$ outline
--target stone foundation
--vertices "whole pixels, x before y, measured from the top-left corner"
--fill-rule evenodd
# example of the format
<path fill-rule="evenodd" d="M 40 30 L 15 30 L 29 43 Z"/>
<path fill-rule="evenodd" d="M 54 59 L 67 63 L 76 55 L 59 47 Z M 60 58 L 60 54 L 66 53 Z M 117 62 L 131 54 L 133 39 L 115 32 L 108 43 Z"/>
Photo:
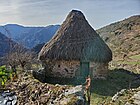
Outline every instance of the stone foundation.
<path fill-rule="evenodd" d="M 50 75 L 52 77 L 59 77 L 68 78 L 72 78 L 76 76 L 80 76 L 80 62 L 78 61 L 53 61 L 53 62 L 48 64 L 47 66 L 46 64 L 46 73 Z M 94 78 L 100 78 L 105 77 L 107 76 L 108 68 L 108 63 L 100 63 L 90 62 L 90 71 L 93 75 L 91 76 Z M 50 72 L 52 73 L 47 73 Z"/>
<path fill-rule="evenodd" d="M 71 78 L 75 77 L 77 71 L 79 71 L 79 68 L 80 62 L 76 61 L 56 61 L 52 69 L 53 75 L 55 77 L 64 77 Z"/>

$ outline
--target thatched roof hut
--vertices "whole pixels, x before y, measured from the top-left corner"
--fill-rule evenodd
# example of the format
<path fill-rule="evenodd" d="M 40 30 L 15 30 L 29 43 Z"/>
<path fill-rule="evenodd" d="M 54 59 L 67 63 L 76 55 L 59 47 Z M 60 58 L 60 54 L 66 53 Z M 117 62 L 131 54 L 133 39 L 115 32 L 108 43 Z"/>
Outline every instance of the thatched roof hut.
<path fill-rule="evenodd" d="M 95 62 L 104 63 L 108 62 L 112 60 L 112 53 L 108 46 L 106 44 L 100 37 L 96 32 L 90 25 L 81 11 L 73 10 L 68 14 L 68 15 L 66 19 L 60 27 L 59 29 L 51 40 L 47 43 L 44 46 L 39 54 L 39 59 L 43 61 L 44 60 L 53 60 L 60 61 L 62 60 L 67 61 L 71 61 L 73 60 L 83 62 Z"/>
<path fill-rule="evenodd" d="M 112 60 L 112 53 L 108 46 L 105 43 L 95 31 L 89 24 L 85 18 L 85 17 L 82 12 L 76 10 L 72 10 L 69 14 L 66 19 L 63 23 L 59 29 L 56 33 L 54 37 L 44 46 L 39 55 L 40 60 L 45 59 L 64 60 L 73 60 L 85 61 L 104 62 L 108 62 Z"/>

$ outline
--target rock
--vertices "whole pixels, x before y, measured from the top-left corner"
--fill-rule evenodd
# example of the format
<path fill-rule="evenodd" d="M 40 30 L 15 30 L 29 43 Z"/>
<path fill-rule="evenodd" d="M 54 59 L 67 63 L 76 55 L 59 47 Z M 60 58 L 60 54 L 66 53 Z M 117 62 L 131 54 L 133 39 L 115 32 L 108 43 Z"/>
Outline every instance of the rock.
<path fill-rule="evenodd" d="M 126 91 L 126 89 L 122 89 L 119 93 L 120 96 L 124 94 Z"/>
<path fill-rule="evenodd" d="M 137 99 L 135 100 L 140 100 L 140 94 L 133 94 L 135 95 L 131 98 Z"/>
<path fill-rule="evenodd" d="M 2 94 L 0 96 L 0 105 L 16 105 L 17 101 L 17 97 L 15 96 L 15 92 L 10 92 L 9 90 L 7 91 L 2 92 Z"/>
<path fill-rule="evenodd" d="M 6 99 L 4 99 L 2 104 L 5 105 L 6 105 L 6 104 L 8 100 Z"/>
<path fill-rule="evenodd" d="M 86 100 L 84 99 L 84 91 L 82 85 L 78 85 L 79 86 L 73 87 L 67 90 L 67 91 L 65 91 L 64 95 L 66 96 L 67 98 L 64 98 L 64 100 L 61 103 L 63 103 L 62 105 L 65 103 L 71 103 L 71 102 L 74 102 L 74 103 L 72 103 L 74 105 L 75 103 L 76 105 L 84 105 Z M 73 95 L 73 97 L 69 97 L 69 96 Z M 68 97 L 69 97 L 69 98 Z"/>
<path fill-rule="evenodd" d="M 57 86 L 61 86 L 62 85 L 56 84 L 55 83 L 56 88 Z"/>
<path fill-rule="evenodd" d="M 12 105 L 12 102 L 10 101 L 8 101 L 6 105 Z"/>
<path fill-rule="evenodd" d="M 26 88 L 27 84 L 26 83 L 22 83 L 19 87 L 21 89 L 22 89 Z"/>
<path fill-rule="evenodd" d="M 2 102 L 3 99 L 4 101 L 4 97 L 0 96 L 0 105 Z"/>
<path fill-rule="evenodd" d="M 85 101 L 86 101 L 83 97 L 79 96 L 76 98 L 78 98 L 77 105 L 84 105 Z"/>
<path fill-rule="evenodd" d="M 128 102 L 124 105 L 134 105 L 132 104 L 131 104 Z"/>
<path fill-rule="evenodd" d="M 38 81 L 44 82 L 46 77 L 45 78 L 45 74 L 44 70 L 40 69 L 42 70 L 34 71 L 33 70 L 32 74 L 34 78 L 40 80 Z"/>
<path fill-rule="evenodd" d="M 40 100 L 41 104 L 46 104 L 48 102 L 49 98 L 48 96 L 44 95 L 45 96 L 41 96 Z"/>
<path fill-rule="evenodd" d="M 72 94 L 76 94 L 78 96 L 84 96 L 84 91 L 82 85 L 77 85 L 79 86 L 73 87 L 65 92 L 65 94 L 64 92 L 65 96 Z"/>
<path fill-rule="evenodd" d="M 137 93 L 132 96 L 132 99 L 135 101 L 133 103 L 136 105 L 140 105 L 140 91 L 137 92 Z"/>
<path fill-rule="evenodd" d="M 136 105 L 140 105 L 140 100 L 134 100 L 133 104 L 134 103 Z"/>
<path fill-rule="evenodd" d="M 61 100 L 60 105 L 67 105 L 67 104 L 71 99 L 67 97 L 68 98 L 63 98 L 65 99 Z"/>
<path fill-rule="evenodd" d="M 112 98 L 112 102 L 115 102 L 118 98 L 119 97 L 118 94 L 115 94 Z"/>
<path fill-rule="evenodd" d="M 12 105 L 16 105 L 17 101 L 17 96 L 12 96 L 14 97 L 12 103 Z"/>
<path fill-rule="evenodd" d="M 122 96 L 126 91 L 126 89 L 122 89 L 121 91 L 116 93 L 112 98 L 112 102 L 114 102 L 120 97 L 118 96 Z"/>

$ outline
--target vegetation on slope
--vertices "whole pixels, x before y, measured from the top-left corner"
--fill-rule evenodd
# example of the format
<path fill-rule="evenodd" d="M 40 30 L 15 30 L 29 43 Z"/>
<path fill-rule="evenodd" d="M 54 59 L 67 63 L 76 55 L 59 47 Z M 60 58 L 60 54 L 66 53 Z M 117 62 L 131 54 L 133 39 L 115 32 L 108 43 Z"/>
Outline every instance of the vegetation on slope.
<path fill-rule="evenodd" d="M 96 105 L 101 104 L 105 105 L 106 102 L 107 103 L 112 102 L 111 101 L 112 95 L 113 97 L 115 93 L 116 94 L 119 91 L 123 89 L 125 89 L 136 88 L 140 86 L 140 80 L 138 78 L 140 75 L 138 74 L 133 73 L 128 71 L 129 70 L 119 69 L 113 69 L 115 70 L 110 70 L 109 73 L 108 77 L 104 80 L 101 80 L 97 79 L 93 80 L 92 93 L 92 97 L 91 101 L 92 105 Z M 127 100 L 124 100 L 124 102 L 127 102 Z M 110 104 L 113 105 L 114 105 L 114 103 Z M 130 96 L 132 96 L 131 93 Z M 118 105 L 120 104 L 115 104 Z M 109 104 L 106 104 L 107 105 Z"/>
<path fill-rule="evenodd" d="M 113 61 L 110 63 L 115 67 L 123 67 L 123 68 L 137 72 L 138 72 L 138 68 L 140 71 L 140 59 L 135 59 L 135 58 L 140 56 L 140 22 L 140 15 L 136 15 L 138 16 L 133 16 L 122 21 L 117 22 L 109 25 L 97 30 L 97 31 L 100 35 L 107 43 L 111 49 L 113 53 Z"/>
<path fill-rule="evenodd" d="M 4 66 L 0 66 L 0 89 L 3 85 L 4 87 L 4 85 L 8 80 L 9 79 L 11 78 L 13 74 L 11 70 L 6 69 L 6 67 Z"/>

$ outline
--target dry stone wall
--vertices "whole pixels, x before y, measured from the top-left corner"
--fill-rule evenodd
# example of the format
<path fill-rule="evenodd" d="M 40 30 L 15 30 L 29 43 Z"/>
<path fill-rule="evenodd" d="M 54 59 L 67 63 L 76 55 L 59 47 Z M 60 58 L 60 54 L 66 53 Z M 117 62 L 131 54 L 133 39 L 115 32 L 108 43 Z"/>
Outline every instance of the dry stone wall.
<path fill-rule="evenodd" d="M 51 77 L 61 77 L 68 78 L 72 78 L 76 76 L 80 76 L 80 62 L 78 61 L 55 61 L 55 63 L 54 61 L 52 65 L 47 64 L 49 65 L 46 67 L 52 66 L 51 69 Z M 108 70 L 108 63 L 100 63 L 90 62 L 90 71 L 92 74 L 93 78 L 102 78 L 106 77 Z"/>
<path fill-rule="evenodd" d="M 79 70 L 80 64 L 80 62 L 76 61 L 56 61 L 56 64 L 55 62 L 54 66 L 52 70 L 53 76 L 58 77 L 64 77 L 71 78 L 75 76 L 76 74 L 75 73 Z"/>

